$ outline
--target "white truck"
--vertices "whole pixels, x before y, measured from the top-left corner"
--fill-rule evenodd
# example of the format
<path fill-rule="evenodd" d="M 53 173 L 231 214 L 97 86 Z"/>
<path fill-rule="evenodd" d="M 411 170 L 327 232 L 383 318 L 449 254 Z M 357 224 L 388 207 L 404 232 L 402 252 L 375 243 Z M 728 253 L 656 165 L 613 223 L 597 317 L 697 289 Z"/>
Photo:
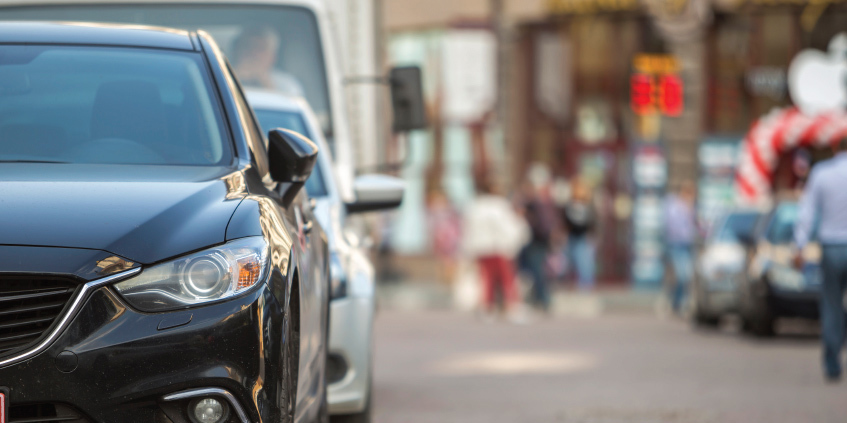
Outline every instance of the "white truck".
<path fill-rule="evenodd" d="M 372 167 L 382 159 L 383 142 L 389 130 L 401 131 L 422 128 L 425 124 L 419 72 L 415 69 L 397 69 L 390 72 L 391 78 L 382 75 L 378 57 L 378 0 L 140 0 L 130 3 L 120 0 L 0 0 L 0 20 L 45 20 L 123 23 L 204 30 L 213 36 L 229 58 L 231 67 L 242 83 L 305 98 L 313 110 L 326 139 L 334 154 L 339 193 L 345 203 L 355 202 L 353 182 L 356 167 Z M 329 386 L 330 413 L 346 415 L 348 421 L 368 422 L 371 418 L 368 411 L 370 386 L 369 369 L 346 369 L 357 377 L 345 377 Z M 387 125 L 388 108 L 379 104 L 387 84 L 391 86 L 394 123 Z M 370 334 L 370 328 L 362 328 L 362 333 Z"/>

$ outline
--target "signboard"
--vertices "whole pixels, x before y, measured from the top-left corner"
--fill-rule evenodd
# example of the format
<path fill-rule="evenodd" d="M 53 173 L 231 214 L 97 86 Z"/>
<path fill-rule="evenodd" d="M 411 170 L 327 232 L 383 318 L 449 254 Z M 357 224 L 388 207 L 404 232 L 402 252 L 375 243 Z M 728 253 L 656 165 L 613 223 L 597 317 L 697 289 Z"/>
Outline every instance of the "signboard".
<path fill-rule="evenodd" d="M 452 30 L 444 36 L 442 68 L 443 82 L 443 115 L 446 120 L 461 123 L 476 123 L 495 107 L 497 91 L 496 80 L 497 71 L 496 54 L 496 38 L 490 30 Z"/>
<path fill-rule="evenodd" d="M 588 14 L 600 12 L 612 12 L 631 11 L 638 10 L 640 3 L 636 0 L 547 0 L 547 10 L 552 14 Z"/>

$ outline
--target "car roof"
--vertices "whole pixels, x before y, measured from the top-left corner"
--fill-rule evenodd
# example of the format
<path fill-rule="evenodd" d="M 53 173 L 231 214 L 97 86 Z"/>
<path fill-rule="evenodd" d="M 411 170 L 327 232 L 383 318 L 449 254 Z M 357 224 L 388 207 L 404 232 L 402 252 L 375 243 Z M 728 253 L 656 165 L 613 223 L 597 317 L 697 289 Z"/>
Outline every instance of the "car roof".
<path fill-rule="evenodd" d="M 0 22 L 0 44 L 48 44 L 141 47 L 191 51 L 195 49 L 190 32 L 183 30 L 150 26 L 71 22 L 11 22 Z"/>

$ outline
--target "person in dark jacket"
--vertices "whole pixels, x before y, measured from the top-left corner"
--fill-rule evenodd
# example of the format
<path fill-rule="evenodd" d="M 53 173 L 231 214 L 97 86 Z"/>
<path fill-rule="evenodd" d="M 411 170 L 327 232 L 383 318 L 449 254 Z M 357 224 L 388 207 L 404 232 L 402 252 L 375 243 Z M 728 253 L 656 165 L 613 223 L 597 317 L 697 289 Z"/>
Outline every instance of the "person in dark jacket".
<path fill-rule="evenodd" d="M 530 229 L 530 241 L 521 252 L 521 266 L 530 273 L 532 280 L 532 287 L 529 302 L 547 312 L 550 306 L 550 293 L 546 268 L 547 260 L 551 249 L 552 241 L 557 229 L 556 209 L 550 197 L 550 174 L 545 166 L 537 164 L 528 171 L 528 183 L 525 190 L 522 206 L 525 218 Z"/>

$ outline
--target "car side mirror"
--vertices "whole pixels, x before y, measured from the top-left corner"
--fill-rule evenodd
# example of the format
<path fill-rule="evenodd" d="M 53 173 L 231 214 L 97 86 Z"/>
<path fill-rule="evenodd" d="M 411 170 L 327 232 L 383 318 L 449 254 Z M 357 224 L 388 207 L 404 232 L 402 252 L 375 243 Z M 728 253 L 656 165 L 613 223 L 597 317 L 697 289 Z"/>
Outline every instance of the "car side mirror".
<path fill-rule="evenodd" d="M 391 96 L 393 112 L 393 132 L 404 132 L 412 130 L 423 129 L 428 126 L 422 86 L 422 77 L 421 70 L 417 65 L 391 68 L 390 75 Z"/>
<path fill-rule="evenodd" d="M 736 235 L 737 240 L 746 247 L 753 247 L 755 244 L 755 239 L 752 233 L 746 232 L 741 232 Z"/>
<path fill-rule="evenodd" d="M 402 179 L 386 175 L 373 174 L 358 176 L 354 182 L 355 202 L 345 204 L 348 213 L 359 213 L 382 210 L 392 209 L 398 207 L 402 202 L 405 189 L 405 183 Z"/>
<path fill-rule="evenodd" d="M 317 145 L 301 134 L 286 129 L 278 128 L 269 132 L 268 137 L 269 142 L 268 154 L 271 177 L 274 181 L 288 185 L 283 193 L 285 202 L 290 203 L 301 189 L 311 174 L 317 159 L 318 151 Z"/>

